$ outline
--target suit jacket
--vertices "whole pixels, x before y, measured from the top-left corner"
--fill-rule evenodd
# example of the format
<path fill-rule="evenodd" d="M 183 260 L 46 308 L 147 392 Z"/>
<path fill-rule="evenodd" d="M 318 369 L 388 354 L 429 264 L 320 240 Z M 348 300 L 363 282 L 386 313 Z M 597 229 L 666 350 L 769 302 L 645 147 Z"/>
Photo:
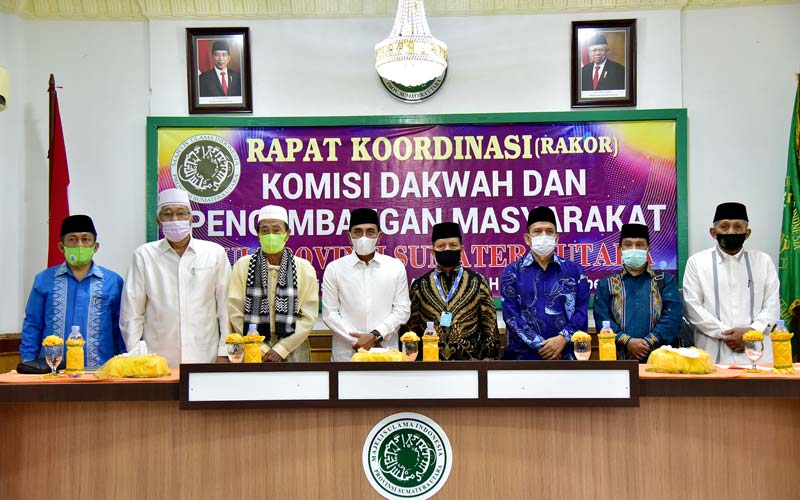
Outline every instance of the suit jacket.
<path fill-rule="evenodd" d="M 625 67 L 607 58 L 603 71 L 598 80 L 598 86 L 596 90 L 621 90 L 625 89 Z M 593 79 L 594 63 L 585 64 L 581 69 L 581 91 L 590 91 L 595 90 L 593 87 Z"/>
<path fill-rule="evenodd" d="M 213 68 L 199 75 L 199 97 L 211 97 L 224 96 L 222 89 L 221 83 L 214 68 Z M 241 77 L 240 73 L 229 68 L 226 71 L 228 82 L 228 96 L 242 96 Z"/>

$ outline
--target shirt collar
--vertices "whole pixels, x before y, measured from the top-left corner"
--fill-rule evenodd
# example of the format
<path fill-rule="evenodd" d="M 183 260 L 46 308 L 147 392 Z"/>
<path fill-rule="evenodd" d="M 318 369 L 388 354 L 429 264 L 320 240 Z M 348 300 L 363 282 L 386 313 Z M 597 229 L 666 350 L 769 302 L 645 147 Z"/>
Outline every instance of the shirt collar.
<path fill-rule="evenodd" d="M 451 275 L 457 275 L 457 274 L 462 268 L 462 264 L 460 263 L 454 267 L 451 271 Z M 443 271 L 441 267 L 437 264 L 436 268 L 435 269 L 437 273 L 437 274 L 442 275 Z"/>
<path fill-rule="evenodd" d="M 354 267 L 360 264 L 364 265 L 366 267 L 367 263 L 362 261 L 353 250 L 347 257 L 351 259 L 351 266 Z M 375 265 L 380 266 L 380 265 L 384 258 L 384 255 L 377 251 L 376 250 L 374 257 L 369 263 L 370 266 Z"/>
<path fill-rule="evenodd" d="M 654 275 L 654 272 L 651 265 L 648 263 L 643 273 L 639 274 L 648 274 L 652 276 Z M 630 273 L 630 272 L 627 267 L 623 265 L 622 268 L 622 274 L 624 275 L 626 274 L 632 276 L 630 277 L 634 277 L 634 275 Z"/>
<path fill-rule="evenodd" d="M 66 263 L 63 263 L 56 269 L 55 274 L 56 276 L 60 276 L 66 274 L 74 277 L 74 274 L 71 269 Z M 95 276 L 102 279 L 103 275 L 102 269 L 98 266 L 92 261 L 90 269 L 85 276 Z"/>
<path fill-rule="evenodd" d="M 169 242 L 166 238 L 162 238 L 158 243 L 158 250 L 161 255 L 167 252 L 172 249 L 172 248 Z M 193 252 L 195 251 L 194 244 L 195 238 L 192 236 L 187 246 L 187 250 L 191 248 Z"/>
<path fill-rule="evenodd" d="M 745 253 L 744 247 L 740 251 L 733 255 L 728 254 L 725 252 L 717 245 L 715 248 L 715 250 L 719 260 L 723 262 L 727 260 L 736 260 L 740 263 Z"/>
<path fill-rule="evenodd" d="M 540 267 L 534 256 L 532 251 L 529 251 L 524 258 L 522 264 L 523 267 L 528 267 L 534 265 L 534 264 Z M 554 252 L 553 254 L 551 263 L 556 264 L 560 268 L 562 263 L 564 259 L 560 257 Z"/>

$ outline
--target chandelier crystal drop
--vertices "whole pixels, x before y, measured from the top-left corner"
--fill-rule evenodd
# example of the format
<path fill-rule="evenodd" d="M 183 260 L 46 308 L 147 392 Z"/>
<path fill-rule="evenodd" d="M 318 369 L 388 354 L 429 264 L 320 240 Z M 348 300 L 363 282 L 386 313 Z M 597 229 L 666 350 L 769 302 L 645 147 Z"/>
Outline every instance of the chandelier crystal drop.
<path fill-rule="evenodd" d="M 421 85 L 442 75 L 447 67 L 447 45 L 432 36 L 426 18 L 423 0 L 399 0 L 397 12 L 391 34 L 375 46 L 375 68 L 381 77 L 404 86 L 411 87 Z"/>

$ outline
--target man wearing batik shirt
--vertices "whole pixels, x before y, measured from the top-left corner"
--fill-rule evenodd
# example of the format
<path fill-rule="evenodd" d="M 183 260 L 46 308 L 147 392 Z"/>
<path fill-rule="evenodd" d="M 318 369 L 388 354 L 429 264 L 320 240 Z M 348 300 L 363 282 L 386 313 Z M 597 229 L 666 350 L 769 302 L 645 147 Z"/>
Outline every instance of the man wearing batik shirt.
<path fill-rule="evenodd" d="M 250 324 L 255 325 L 260 335 L 264 335 L 268 341 L 264 348 L 263 360 L 268 362 L 283 361 L 310 361 L 308 337 L 318 316 L 319 298 L 319 288 L 315 270 L 309 261 L 296 256 L 285 246 L 290 236 L 287 211 L 283 207 L 268 205 L 259 210 L 258 225 L 260 248 L 256 254 L 242 257 L 235 263 L 231 277 L 227 304 L 232 332 L 246 334 Z"/>
<path fill-rule="evenodd" d="M 751 230 L 745 205 L 735 202 L 727 202 L 717 206 L 709 234 L 717 242 L 715 246 L 692 255 L 687 261 L 683 284 L 684 314 L 695 330 L 695 345 L 707 352 L 715 363 L 735 363 L 750 364 L 744 352 L 743 335 L 750 329 L 769 334 L 779 317 L 780 301 L 778 276 L 771 258 L 766 253 L 753 249 L 743 249 L 744 244 L 751 234 Z M 771 363 L 773 359 L 772 343 L 765 339 L 761 362 Z"/>
<path fill-rule="evenodd" d="M 398 346 L 397 333 L 400 327 L 408 321 L 410 307 L 407 278 L 404 264 L 398 259 L 376 252 L 382 235 L 377 211 L 361 207 L 350 214 L 350 228 L 348 236 L 354 252 L 329 263 L 326 267 L 323 278 L 322 309 L 323 320 L 332 332 L 332 361 L 349 361 L 354 353 L 362 348 L 368 350 L 374 347 L 393 348 Z"/>
<path fill-rule="evenodd" d="M 97 368 L 116 354 L 125 352 L 125 345 L 119 328 L 120 306 L 123 281 L 118 274 L 95 263 L 93 258 L 100 245 L 96 240 L 97 234 L 92 219 L 85 215 L 74 215 L 63 219 L 58 247 L 65 256 L 65 263 L 47 269 L 37 274 L 27 303 L 21 336 L 20 353 L 23 362 L 31 361 L 41 356 L 43 338 L 48 335 L 57 335 L 66 340 L 73 326 L 79 326 L 86 343 L 84 348 L 85 364 L 86 368 Z"/>
<path fill-rule="evenodd" d="M 436 268 L 415 280 L 410 287 L 411 315 L 407 328 L 421 335 L 425 329 L 427 322 L 433 322 L 439 337 L 439 348 L 442 360 L 497 359 L 499 346 L 496 311 L 488 280 L 478 273 L 462 266 L 461 257 L 463 249 L 462 236 L 459 225 L 452 222 L 445 222 L 432 226 L 432 252 L 437 263 Z"/>
<path fill-rule="evenodd" d="M 660 270 L 653 270 L 647 261 L 650 242 L 648 226 L 641 224 L 624 224 L 621 229 L 620 238 L 623 266 L 621 271 L 599 282 L 596 291 L 593 311 L 596 325 L 601 325 L 603 321 L 609 321 L 612 329 L 617 335 L 618 359 L 636 359 L 644 363 L 651 351 L 662 345 L 670 344 L 675 338 L 681 324 L 682 304 L 675 277 Z"/>
<path fill-rule="evenodd" d="M 503 359 L 526 360 L 548 359 L 575 359 L 571 339 L 573 332 L 587 329 L 589 292 L 588 281 L 584 270 L 579 264 L 557 256 L 554 252 L 558 240 L 555 213 L 547 207 L 537 207 L 529 212 L 524 240 L 531 248 L 531 252 L 506 267 L 501 280 L 502 309 L 506 327 L 506 346 Z"/>

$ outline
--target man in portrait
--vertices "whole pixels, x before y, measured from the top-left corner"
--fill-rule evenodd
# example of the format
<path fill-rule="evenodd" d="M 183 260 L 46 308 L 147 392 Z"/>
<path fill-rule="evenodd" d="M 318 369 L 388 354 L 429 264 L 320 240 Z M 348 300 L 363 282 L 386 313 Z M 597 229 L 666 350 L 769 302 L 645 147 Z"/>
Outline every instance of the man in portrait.
<path fill-rule="evenodd" d="M 199 79 L 199 97 L 242 96 L 241 74 L 237 71 L 230 69 L 228 66 L 230 62 L 230 53 L 228 41 L 223 40 L 217 40 L 212 43 L 211 52 L 214 64 L 213 68 L 200 74 Z"/>
<path fill-rule="evenodd" d="M 597 33 L 590 38 L 587 48 L 590 62 L 581 67 L 581 91 L 614 90 L 625 90 L 625 66 L 609 59 L 608 56 L 608 43 L 605 35 L 601 33 Z"/>

